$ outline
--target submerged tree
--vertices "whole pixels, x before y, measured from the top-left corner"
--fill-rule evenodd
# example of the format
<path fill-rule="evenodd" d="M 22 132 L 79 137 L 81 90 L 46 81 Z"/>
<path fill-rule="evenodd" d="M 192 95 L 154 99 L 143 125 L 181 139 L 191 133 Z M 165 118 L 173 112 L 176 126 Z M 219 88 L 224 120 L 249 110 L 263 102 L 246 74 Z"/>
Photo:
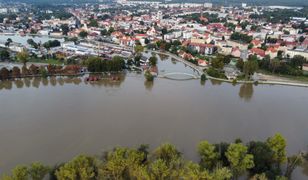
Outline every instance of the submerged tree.
<path fill-rule="evenodd" d="M 198 147 L 197 147 L 200 158 L 201 158 L 200 165 L 204 168 L 211 170 L 216 166 L 218 161 L 219 155 L 216 151 L 215 149 L 216 149 L 214 145 L 211 144 L 206 141 L 203 141 L 199 143 Z"/>
<path fill-rule="evenodd" d="M 233 172 L 234 177 L 236 178 L 240 176 L 248 169 L 250 169 L 254 167 L 253 156 L 254 155 L 248 154 L 248 148 L 242 144 L 240 143 L 232 143 L 228 148 L 227 153 L 226 151 L 226 156 L 230 164 L 230 167 Z"/>
<path fill-rule="evenodd" d="M 18 53 L 17 54 L 17 59 L 22 63 L 23 63 L 25 66 L 28 61 L 29 55 L 27 51 L 24 50 Z"/>

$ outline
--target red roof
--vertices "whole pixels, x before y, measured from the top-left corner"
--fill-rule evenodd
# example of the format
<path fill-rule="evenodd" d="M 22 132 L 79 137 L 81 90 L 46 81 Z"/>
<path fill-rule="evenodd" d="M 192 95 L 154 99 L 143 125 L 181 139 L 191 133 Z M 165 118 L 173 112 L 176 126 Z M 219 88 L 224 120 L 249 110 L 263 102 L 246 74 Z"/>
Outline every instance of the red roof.
<path fill-rule="evenodd" d="M 259 40 L 252 40 L 251 43 L 255 45 L 257 45 L 261 44 L 261 41 Z"/>
<path fill-rule="evenodd" d="M 253 48 L 249 50 L 251 51 L 251 52 L 262 57 L 266 56 L 265 55 L 265 51 L 261 49 L 257 48 Z"/>
<path fill-rule="evenodd" d="M 266 51 L 268 51 L 269 53 L 269 51 L 274 53 L 277 52 L 277 49 L 273 47 L 269 47 L 269 49 L 268 47 Z"/>

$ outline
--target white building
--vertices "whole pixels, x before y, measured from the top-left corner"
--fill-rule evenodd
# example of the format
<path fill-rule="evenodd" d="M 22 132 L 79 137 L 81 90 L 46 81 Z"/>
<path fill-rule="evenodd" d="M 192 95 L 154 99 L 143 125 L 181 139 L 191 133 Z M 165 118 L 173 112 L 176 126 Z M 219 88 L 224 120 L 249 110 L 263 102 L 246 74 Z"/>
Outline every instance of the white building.
<path fill-rule="evenodd" d="M 8 9 L 6 8 L 0 8 L 0 14 L 4 14 L 8 13 Z"/>
<path fill-rule="evenodd" d="M 307 60 L 308 58 L 308 50 L 306 49 L 307 50 L 303 49 L 296 49 L 294 50 L 290 49 L 286 51 L 286 55 L 290 57 L 291 58 L 292 58 L 296 55 L 299 55 L 305 57 Z"/>
<path fill-rule="evenodd" d="M 204 7 L 207 8 L 212 8 L 213 6 L 213 4 L 211 3 L 204 3 Z"/>

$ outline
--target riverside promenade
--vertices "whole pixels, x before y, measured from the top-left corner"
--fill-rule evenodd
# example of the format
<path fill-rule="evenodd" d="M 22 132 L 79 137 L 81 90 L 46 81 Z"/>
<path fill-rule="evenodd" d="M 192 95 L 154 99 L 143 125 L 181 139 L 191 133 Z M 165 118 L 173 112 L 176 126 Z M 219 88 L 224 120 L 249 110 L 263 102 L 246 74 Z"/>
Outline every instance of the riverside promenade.
<path fill-rule="evenodd" d="M 157 53 L 158 54 L 162 54 L 170 57 L 190 67 L 198 72 L 199 77 L 204 73 L 204 69 L 206 68 L 198 66 L 178 56 L 168 52 L 157 51 L 153 51 L 149 50 L 151 52 Z"/>

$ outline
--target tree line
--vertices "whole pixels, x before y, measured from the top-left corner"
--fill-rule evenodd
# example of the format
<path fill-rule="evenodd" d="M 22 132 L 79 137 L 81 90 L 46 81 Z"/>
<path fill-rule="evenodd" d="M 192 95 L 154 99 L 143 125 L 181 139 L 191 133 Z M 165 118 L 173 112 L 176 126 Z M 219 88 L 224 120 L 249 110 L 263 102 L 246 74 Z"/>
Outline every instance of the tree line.
<path fill-rule="evenodd" d="M 117 147 L 112 150 L 104 152 L 102 156 L 96 156 L 80 155 L 65 163 L 59 164 L 49 167 L 37 162 L 33 163 L 29 166 L 21 165 L 16 166 L 12 171 L 11 175 L 5 175 L 1 178 L 5 180 L 29 180 L 27 179 L 39 180 L 44 179 L 49 173 L 49 179 L 54 180 L 71 180 L 80 179 L 84 180 L 99 179 L 117 179 L 115 180 L 126 179 L 146 180 L 155 179 L 159 180 L 178 179 L 182 179 L 197 180 L 201 179 L 210 180 L 220 180 L 237 179 L 246 175 L 249 179 L 260 180 L 265 180 L 270 179 L 283 180 L 290 179 L 293 171 L 298 165 L 300 165 L 307 156 L 303 153 L 287 157 L 286 152 L 286 140 L 282 135 L 277 134 L 264 141 L 251 141 L 245 144 L 239 139 L 232 143 L 224 143 L 212 144 L 207 141 L 201 141 L 197 146 L 197 150 L 199 157 L 198 163 L 184 159 L 183 155 L 174 145 L 167 143 L 161 145 L 151 152 L 148 145 L 141 145 L 137 148 L 133 148 Z"/>
<path fill-rule="evenodd" d="M 52 65 L 50 64 L 46 66 L 37 66 L 33 64 L 28 67 L 25 65 L 20 68 L 16 66 L 15 66 L 10 70 L 5 67 L 1 68 L 0 71 L 0 80 L 5 80 L 19 78 L 33 76 L 39 76 L 44 77 L 61 74 L 62 75 L 79 75 L 81 68 L 81 66 L 77 65 L 68 65 L 64 67 L 62 66 Z"/>
<path fill-rule="evenodd" d="M 123 58 L 119 56 L 114 56 L 111 60 L 107 60 L 99 57 L 93 57 L 95 56 L 91 57 L 90 57 L 85 61 L 85 65 L 86 65 L 89 72 L 113 72 L 122 71 L 125 67 L 125 62 Z"/>
<path fill-rule="evenodd" d="M 244 43 L 250 43 L 253 39 L 253 37 L 246 34 L 238 33 L 240 32 L 236 32 L 232 34 L 231 33 L 230 39 L 236 41 Z"/>

